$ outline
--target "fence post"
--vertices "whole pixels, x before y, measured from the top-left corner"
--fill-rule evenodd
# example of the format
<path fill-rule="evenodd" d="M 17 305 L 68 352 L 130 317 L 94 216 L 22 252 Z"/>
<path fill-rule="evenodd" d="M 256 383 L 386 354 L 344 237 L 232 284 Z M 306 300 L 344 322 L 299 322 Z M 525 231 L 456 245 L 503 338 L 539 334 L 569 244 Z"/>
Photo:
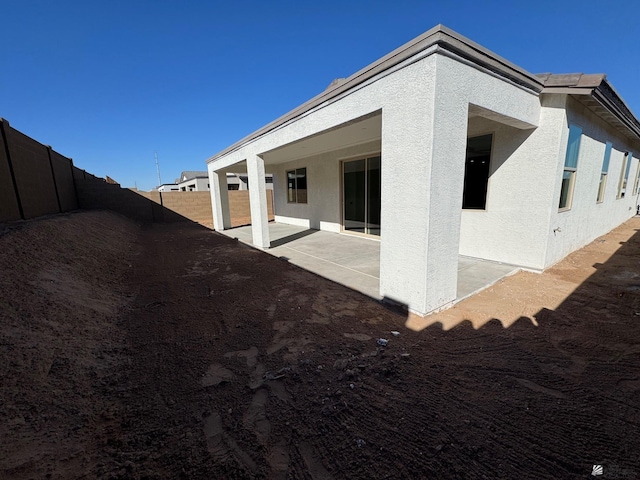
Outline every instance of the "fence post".
<path fill-rule="evenodd" d="M 6 127 L 10 126 L 9 122 L 5 118 L 0 118 L 0 130 L 5 147 L 5 152 L 12 181 L 16 200 L 17 204 L 19 210 L 20 218 L 24 220 L 25 218 L 23 208 L 20 197 L 19 193 L 16 179 L 11 158 L 10 153 L 8 141 L 6 133 Z"/>
<path fill-rule="evenodd" d="M 69 163 L 71 171 L 71 176 L 73 183 L 75 196 L 76 200 L 77 208 L 81 210 L 81 208 L 77 187 L 76 180 L 74 172 L 74 168 L 73 159 L 69 157 Z"/>
<path fill-rule="evenodd" d="M 52 156 L 51 154 L 52 148 L 50 145 L 46 145 L 49 163 L 53 181 L 53 184 L 56 196 L 58 208 L 59 208 L 59 213 L 63 212 L 62 211 L 62 208 L 60 200 L 59 193 L 55 176 L 54 168 L 53 167 Z"/>

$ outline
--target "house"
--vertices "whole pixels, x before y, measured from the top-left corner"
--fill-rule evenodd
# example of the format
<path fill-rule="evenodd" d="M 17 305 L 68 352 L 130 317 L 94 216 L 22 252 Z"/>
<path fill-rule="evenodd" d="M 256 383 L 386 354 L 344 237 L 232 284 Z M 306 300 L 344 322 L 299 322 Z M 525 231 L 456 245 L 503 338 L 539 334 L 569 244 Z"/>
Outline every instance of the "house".
<path fill-rule="evenodd" d="M 209 180 L 207 171 L 183 171 L 178 179 L 174 180 L 178 187 L 179 191 L 209 191 Z"/>
<path fill-rule="evenodd" d="M 347 78 L 333 82 L 325 91 L 207 160 L 216 230 L 229 229 L 226 172 L 246 170 L 250 183 L 260 187 L 250 190 L 253 245 L 266 250 L 270 245 L 263 180 L 266 172 L 274 174 L 276 222 L 380 239 L 380 295 L 422 315 L 447 307 L 455 300 L 459 255 L 516 265 L 539 272 L 635 215 L 639 181 L 640 123 L 603 75 L 534 75 L 444 26 L 437 26 Z"/>
<path fill-rule="evenodd" d="M 172 191 L 181 191 L 185 192 L 196 191 L 210 191 L 208 171 L 183 171 L 173 184 L 163 184 L 156 189 L 163 192 Z M 234 173 L 227 173 L 227 186 L 228 190 L 248 190 L 248 180 L 247 175 L 243 175 Z M 265 177 L 266 189 L 273 189 L 273 176 L 268 173 Z"/>
<path fill-rule="evenodd" d="M 176 183 L 173 183 L 169 184 L 163 184 L 155 188 L 158 192 L 162 192 L 179 191 L 179 187 Z"/>

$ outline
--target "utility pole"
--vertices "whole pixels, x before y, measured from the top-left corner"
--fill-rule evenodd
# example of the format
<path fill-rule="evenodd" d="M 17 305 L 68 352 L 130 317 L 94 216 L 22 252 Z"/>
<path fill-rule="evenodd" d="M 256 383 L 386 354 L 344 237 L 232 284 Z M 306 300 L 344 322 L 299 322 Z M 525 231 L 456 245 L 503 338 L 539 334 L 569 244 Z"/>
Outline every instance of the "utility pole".
<path fill-rule="evenodd" d="M 159 166 L 158 157 L 157 152 L 155 152 L 155 160 L 158 178 L 158 186 L 161 186 L 162 184 Z"/>

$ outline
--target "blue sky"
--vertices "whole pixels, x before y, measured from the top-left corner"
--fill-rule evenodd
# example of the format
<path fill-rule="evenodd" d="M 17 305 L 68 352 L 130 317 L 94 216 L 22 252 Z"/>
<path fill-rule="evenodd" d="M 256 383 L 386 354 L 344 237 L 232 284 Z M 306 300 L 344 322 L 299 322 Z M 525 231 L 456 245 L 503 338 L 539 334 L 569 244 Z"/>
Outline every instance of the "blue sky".
<path fill-rule="evenodd" d="M 640 116 L 640 1 L 494 1 L 326 0 L 198 1 L 126 0 L 60 1 L 0 0 L 3 41 L 0 59 L 0 114 L 15 128 L 73 159 L 76 165 L 99 176 L 110 175 L 123 185 L 148 190 L 158 185 L 154 152 L 158 155 L 163 182 L 171 182 L 184 170 L 206 170 L 205 159 L 324 90 L 334 78 L 346 77 L 440 22 L 533 73 L 604 73 L 635 114 Z"/>

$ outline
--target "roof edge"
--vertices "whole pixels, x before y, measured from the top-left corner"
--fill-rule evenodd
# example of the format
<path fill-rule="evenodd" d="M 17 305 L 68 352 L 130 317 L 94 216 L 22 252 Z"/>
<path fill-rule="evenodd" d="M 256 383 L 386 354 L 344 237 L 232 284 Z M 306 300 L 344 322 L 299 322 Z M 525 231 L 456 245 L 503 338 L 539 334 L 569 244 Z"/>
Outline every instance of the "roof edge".
<path fill-rule="evenodd" d="M 599 103 L 613 114 L 623 124 L 633 133 L 638 140 L 640 140 L 640 122 L 624 101 L 618 94 L 610 83 L 603 79 L 602 83 L 593 91 L 592 95 Z"/>
<path fill-rule="evenodd" d="M 633 137 L 640 141 L 640 122 L 622 98 L 608 81 L 605 74 L 592 74 L 572 73 L 570 74 L 542 74 L 537 76 L 544 82 L 544 88 L 541 93 L 558 93 L 570 95 L 589 95 L 614 116 L 623 126 L 629 130 Z"/>
<path fill-rule="evenodd" d="M 250 142 L 301 116 L 324 103 L 328 102 L 418 54 L 434 46 L 438 46 L 453 53 L 514 83 L 537 94 L 543 90 L 543 81 L 532 74 L 476 43 L 439 23 L 434 27 L 353 74 L 343 81 L 330 86 L 322 92 L 299 106 L 216 154 L 206 160 L 207 164 L 240 148 Z"/>

